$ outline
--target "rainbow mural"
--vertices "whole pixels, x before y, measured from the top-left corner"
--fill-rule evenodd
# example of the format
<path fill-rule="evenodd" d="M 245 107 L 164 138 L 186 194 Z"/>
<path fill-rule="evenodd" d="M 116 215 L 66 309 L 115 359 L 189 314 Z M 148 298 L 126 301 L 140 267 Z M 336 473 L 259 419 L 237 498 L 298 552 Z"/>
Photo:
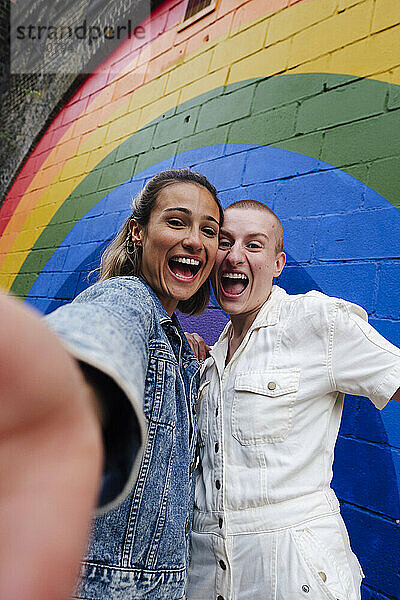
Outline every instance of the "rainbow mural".
<path fill-rule="evenodd" d="M 393 342 L 400 346 L 400 200 L 399 196 L 400 150 L 400 3 L 388 0 L 220 0 L 215 10 L 185 29 L 180 27 L 187 0 L 167 0 L 143 23 L 146 39 L 129 38 L 93 73 L 60 111 L 26 161 L 0 210 L 0 285 L 46 313 L 72 298 L 89 284 L 88 273 L 97 267 L 101 252 L 129 214 L 129 203 L 148 177 L 164 168 L 187 166 L 204 173 L 217 186 L 224 206 L 238 199 L 253 198 L 269 204 L 281 218 L 285 228 L 289 261 L 280 282 L 291 293 L 317 289 L 364 305 L 375 327 Z M 400 407 L 390 405 L 380 414 L 363 398 L 348 399 L 336 456 L 335 486 L 349 527 L 353 546 L 365 569 L 364 600 L 400 598 L 400 574 L 397 567 L 400 554 Z M 227 318 L 214 305 L 199 319 L 183 318 L 185 327 L 198 330 L 212 343 Z"/>

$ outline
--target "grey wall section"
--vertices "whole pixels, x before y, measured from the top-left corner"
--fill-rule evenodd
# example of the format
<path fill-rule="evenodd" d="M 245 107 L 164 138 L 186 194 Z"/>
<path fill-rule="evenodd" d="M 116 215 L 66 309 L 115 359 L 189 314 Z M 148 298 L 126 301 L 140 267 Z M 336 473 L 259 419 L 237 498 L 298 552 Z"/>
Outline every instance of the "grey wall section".
<path fill-rule="evenodd" d="M 13 183 L 25 160 L 59 110 L 68 100 L 91 71 L 105 58 L 103 45 L 97 45 L 87 62 L 86 75 L 74 72 L 76 57 L 70 55 L 71 73 L 57 73 L 45 74 L 41 73 L 33 74 L 10 73 L 10 46 L 8 36 L 10 20 L 10 0 L 0 0 L 0 207 Z M 117 11 L 118 19 L 129 18 L 138 25 L 147 15 L 163 2 L 159 0 L 122 0 L 110 3 L 105 0 L 96 0 L 100 16 L 107 15 L 109 10 Z M 88 4 L 86 0 L 74 0 L 72 4 L 75 12 L 80 5 Z M 52 11 L 57 4 L 61 10 L 65 4 L 64 0 L 52 0 Z M 46 1 L 41 0 L 41 6 L 46 7 Z M 40 12 L 36 19 L 40 18 Z"/>
<path fill-rule="evenodd" d="M 16 74 L 8 76 L 7 87 L 1 96 L 0 137 L 0 205 L 29 153 L 58 111 L 59 107 L 63 105 L 76 89 L 82 79 L 74 74 L 62 75 L 29 75 Z"/>

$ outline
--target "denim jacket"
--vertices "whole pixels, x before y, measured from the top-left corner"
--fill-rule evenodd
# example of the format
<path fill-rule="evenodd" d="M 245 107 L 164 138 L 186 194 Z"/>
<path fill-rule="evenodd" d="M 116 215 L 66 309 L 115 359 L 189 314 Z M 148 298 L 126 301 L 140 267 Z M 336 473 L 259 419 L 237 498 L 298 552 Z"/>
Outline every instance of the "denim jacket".
<path fill-rule="evenodd" d="M 98 600 L 176 600 L 184 598 L 188 560 L 189 534 L 191 529 L 193 504 L 196 437 L 196 405 L 199 365 L 192 353 L 175 315 L 171 319 L 150 287 L 141 279 L 133 277 L 116 277 L 88 288 L 70 304 L 62 307 L 47 317 L 48 324 L 61 336 L 71 353 L 79 360 L 105 374 L 115 382 L 133 406 L 137 419 L 131 428 L 132 435 L 117 459 L 107 461 L 111 471 L 128 470 L 128 484 L 116 494 L 108 489 L 116 479 L 112 472 L 105 475 L 102 492 L 102 501 L 108 502 L 94 521 L 91 541 L 81 571 L 81 578 L 75 594 L 80 598 Z M 121 430 L 126 425 L 122 417 Z M 140 451 L 140 436 L 143 441 Z"/>

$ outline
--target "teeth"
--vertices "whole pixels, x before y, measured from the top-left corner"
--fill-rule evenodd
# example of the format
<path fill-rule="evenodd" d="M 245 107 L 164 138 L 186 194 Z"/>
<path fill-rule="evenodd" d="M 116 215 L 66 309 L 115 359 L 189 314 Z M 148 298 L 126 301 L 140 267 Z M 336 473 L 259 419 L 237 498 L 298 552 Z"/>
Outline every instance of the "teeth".
<path fill-rule="evenodd" d="M 233 279 L 241 279 L 246 280 L 248 279 L 246 275 L 241 273 L 225 273 L 224 272 L 223 277 Z"/>
<path fill-rule="evenodd" d="M 196 266 L 200 266 L 200 262 L 199 260 L 182 257 L 175 257 L 171 260 L 182 263 Z"/>

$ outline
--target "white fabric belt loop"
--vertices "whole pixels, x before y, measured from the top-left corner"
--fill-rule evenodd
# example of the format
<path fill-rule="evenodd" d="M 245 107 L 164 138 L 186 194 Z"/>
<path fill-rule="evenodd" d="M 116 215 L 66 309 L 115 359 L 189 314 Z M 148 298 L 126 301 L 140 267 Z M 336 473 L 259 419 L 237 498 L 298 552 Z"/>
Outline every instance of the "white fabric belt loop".
<path fill-rule="evenodd" d="M 340 505 L 332 489 L 327 489 L 277 503 L 248 509 L 205 512 L 195 509 L 193 525 L 193 531 L 201 533 L 212 533 L 221 536 L 266 532 L 295 527 L 304 522 L 324 516 L 340 512 Z M 219 526 L 222 517 L 223 527 Z"/>

